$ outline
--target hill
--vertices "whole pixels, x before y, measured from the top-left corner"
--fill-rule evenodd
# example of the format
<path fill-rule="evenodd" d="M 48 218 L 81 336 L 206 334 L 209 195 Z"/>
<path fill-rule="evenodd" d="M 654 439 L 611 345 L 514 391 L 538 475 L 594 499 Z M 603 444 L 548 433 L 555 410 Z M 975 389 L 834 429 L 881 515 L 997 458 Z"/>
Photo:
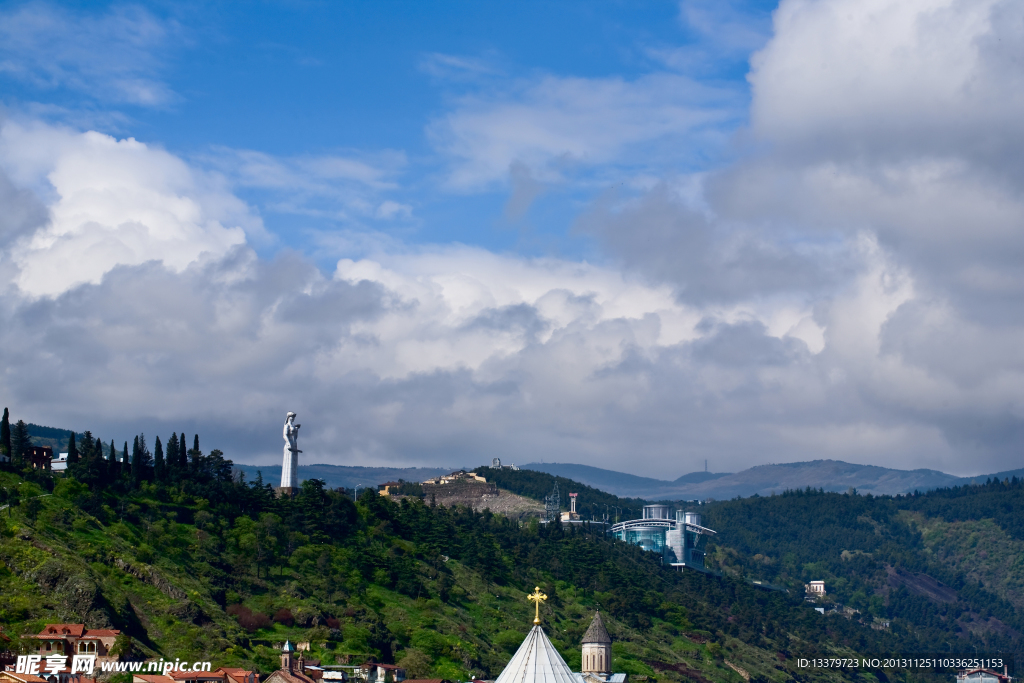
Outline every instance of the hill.
<path fill-rule="evenodd" d="M 567 477 L 620 496 L 643 498 L 649 500 L 719 500 L 756 495 L 765 496 L 808 487 L 841 493 L 851 488 L 875 495 L 892 495 L 981 482 L 994 475 L 963 478 L 933 470 L 923 469 L 908 471 L 829 460 L 817 460 L 809 462 L 761 465 L 736 473 L 714 473 L 694 472 L 670 481 L 641 477 L 584 465 L 566 464 L 528 464 L 523 468 Z M 1023 471 L 999 473 L 999 478 L 1011 477 Z"/>
<path fill-rule="evenodd" d="M 579 667 L 579 640 L 594 610 L 601 608 L 615 640 L 614 669 L 669 680 L 740 681 L 737 667 L 754 680 L 839 680 L 837 673 L 799 670 L 793 657 L 833 653 L 918 651 L 941 644 L 913 621 L 894 631 L 877 631 L 852 619 L 824 619 L 803 603 L 801 594 L 762 590 L 740 578 L 671 571 L 653 554 L 613 540 L 586 525 L 567 527 L 520 522 L 462 507 L 431 506 L 413 498 L 394 503 L 367 489 L 356 502 L 308 480 L 296 498 L 274 498 L 268 487 L 231 479 L 232 466 L 220 452 L 190 452 L 188 462 L 152 467 L 143 449 L 133 467 L 107 461 L 83 448 L 84 461 L 73 464 L 62 480 L 30 471 L 0 473 L 0 491 L 18 494 L 0 521 L 0 623 L 13 635 L 34 631 L 47 621 L 84 621 L 92 627 L 115 627 L 132 636 L 136 655 L 213 660 L 216 665 L 253 666 L 265 672 L 276 667 L 272 643 L 288 639 L 315 643 L 310 656 L 326 661 L 400 660 L 415 677 L 495 677 L 527 631 L 532 616 L 524 595 L 537 584 L 549 595 L 544 626 L 571 666 Z M 527 484 L 537 473 L 517 472 Z"/>
<path fill-rule="evenodd" d="M 775 496 L 718 502 L 703 506 L 704 523 L 718 531 L 709 558 L 709 565 L 729 575 L 786 586 L 795 591 L 811 580 L 825 581 L 829 601 L 874 620 L 891 622 L 893 630 L 913 623 L 919 633 L 961 642 L 975 638 L 992 650 L 1019 651 L 1024 643 L 1024 581 L 1021 577 L 1024 546 L 1024 480 L 1013 479 L 937 490 L 928 493 L 899 497 L 878 497 L 805 490 Z"/>

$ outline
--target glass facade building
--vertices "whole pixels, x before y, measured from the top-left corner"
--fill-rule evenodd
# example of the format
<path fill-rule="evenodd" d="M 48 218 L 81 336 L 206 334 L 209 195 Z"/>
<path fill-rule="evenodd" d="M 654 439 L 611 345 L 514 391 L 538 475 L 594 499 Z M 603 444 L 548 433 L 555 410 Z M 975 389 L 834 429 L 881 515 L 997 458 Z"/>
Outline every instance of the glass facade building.
<path fill-rule="evenodd" d="M 675 511 L 666 505 L 650 505 L 644 507 L 642 519 L 623 522 L 613 525 L 610 531 L 615 538 L 641 547 L 646 550 L 659 553 L 666 564 L 703 570 L 706 544 L 709 537 L 714 531 L 702 526 L 700 514 L 691 512 Z"/>

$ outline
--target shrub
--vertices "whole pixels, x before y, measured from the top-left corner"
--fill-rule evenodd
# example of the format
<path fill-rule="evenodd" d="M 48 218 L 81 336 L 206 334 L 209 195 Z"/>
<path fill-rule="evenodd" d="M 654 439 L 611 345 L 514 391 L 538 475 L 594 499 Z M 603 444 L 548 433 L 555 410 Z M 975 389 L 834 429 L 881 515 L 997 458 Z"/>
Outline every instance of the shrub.
<path fill-rule="evenodd" d="M 291 611 L 287 608 L 281 608 L 273 615 L 273 621 L 290 627 L 294 625 L 295 619 Z"/>
<path fill-rule="evenodd" d="M 271 620 L 267 615 L 259 612 L 254 612 L 246 606 L 241 604 L 233 604 L 226 607 L 226 613 L 231 616 L 235 617 L 242 628 L 251 633 L 262 628 L 269 628 L 271 625 Z"/>

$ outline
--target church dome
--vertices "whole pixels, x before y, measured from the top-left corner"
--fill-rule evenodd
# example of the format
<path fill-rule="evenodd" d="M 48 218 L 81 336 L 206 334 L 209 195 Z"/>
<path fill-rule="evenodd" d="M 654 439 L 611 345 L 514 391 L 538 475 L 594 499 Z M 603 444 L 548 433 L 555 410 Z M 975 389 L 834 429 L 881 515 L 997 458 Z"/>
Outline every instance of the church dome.
<path fill-rule="evenodd" d="M 577 679 L 539 625 L 535 625 L 508 664 L 498 677 L 494 683 L 578 683 Z"/>

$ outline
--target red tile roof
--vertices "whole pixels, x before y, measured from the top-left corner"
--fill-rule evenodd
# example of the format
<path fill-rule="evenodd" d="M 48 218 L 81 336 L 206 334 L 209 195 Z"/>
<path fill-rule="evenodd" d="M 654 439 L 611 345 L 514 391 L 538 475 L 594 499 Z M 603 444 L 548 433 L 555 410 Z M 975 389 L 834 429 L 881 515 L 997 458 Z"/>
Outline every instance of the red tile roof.
<path fill-rule="evenodd" d="M 3 671 L 2 674 L 20 681 L 24 683 L 49 683 L 43 678 L 32 674 L 16 673 L 9 671 Z"/>
<path fill-rule="evenodd" d="M 215 672 L 170 671 L 167 675 L 177 681 L 201 679 L 208 680 L 225 680 L 225 676 L 223 673 Z"/>
<path fill-rule="evenodd" d="M 61 624 L 46 624 L 43 630 L 37 635 L 47 637 L 57 635 L 57 636 L 66 635 L 77 637 L 81 637 L 85 631 L 85 624 Z"/>
<path fill-rule="evenodd" d="M 273 672 L 269 675 L 264 683 L 273 683 L 271 679 L 282 680 L 286 683 L 314 683 L 313 679 L 296 671 L 289 672 L 288 670 L 280 669 Z"/>
<path fill-rule="evenodd" d="M 121 633 L 119 630 L 107 629 L 88 629 L 83 636 L 87 638 L 94 637 L 110 637 L 119 635 Z"/>

